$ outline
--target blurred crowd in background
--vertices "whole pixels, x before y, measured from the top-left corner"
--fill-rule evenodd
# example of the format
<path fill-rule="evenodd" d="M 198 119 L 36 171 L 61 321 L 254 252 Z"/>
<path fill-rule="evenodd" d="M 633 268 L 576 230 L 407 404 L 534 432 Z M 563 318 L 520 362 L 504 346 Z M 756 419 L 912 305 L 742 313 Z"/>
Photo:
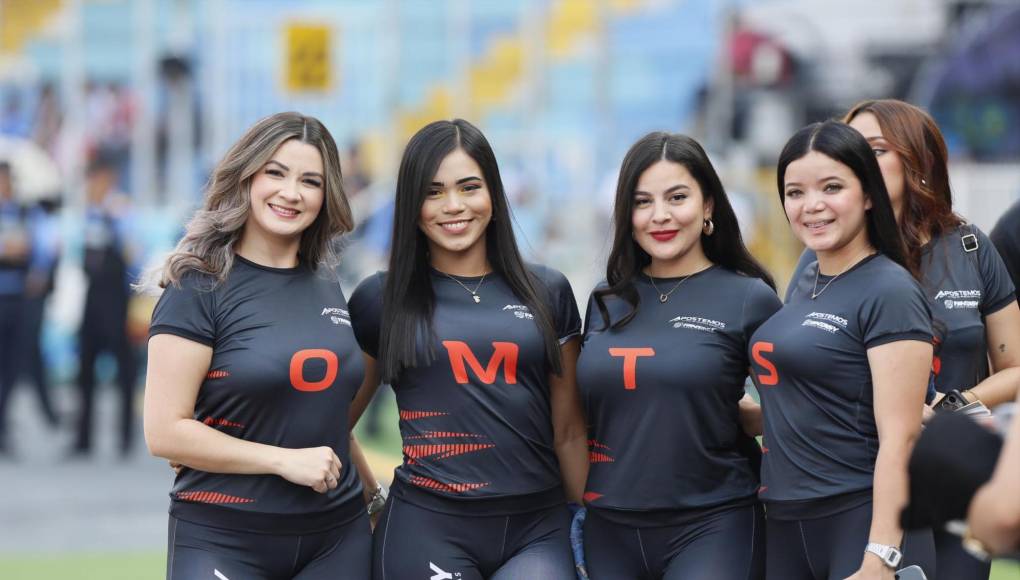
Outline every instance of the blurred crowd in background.
<path fill-rule="evenodd" d="M 343 242 L 346 250 L 338 271 L 346 291 L 386 263 L 397 162 L 407 137 L 430 120 L 463 116 L 483 129 L 496 149 L 525 256 L 565 271 L 581 301 L 602 276 L 609 245 L 609 218 L 619 162 L 630 143 L 651 130 L 683 131 L 705 144 L 731 196 L 749 246 L 784 283 L 800 250 L 785 224 L 774 183 L 778 148 L 803 124 L 841 114 L 860 98 L 900 98 L 924 107 L 938 120 L 950 147 L 956 210 L 987 232 L 1020 191 L 1020 4 L 1003 0 L 584 0 L 376 0 L 0 0 L 0 458 L 17 455 L 19 423 L 38 419 L 5 412 L 11 397 L 37 397 L 43 421 L 71 432 L 68 456 L 87 457 L 92 450 L 94 392 L 110 383 L 120 393 L 116 429 L 119 452 L 126 455 L 142 443 L 137 416 L 148 320 L 155 298 L 132 294 L 129 284 L 171 248 L 202 196 L 205 179 L 227 146 L 258 118 L 292 109 L 321 118 L 344 150 L 343 173 L 359 228 Z"/>

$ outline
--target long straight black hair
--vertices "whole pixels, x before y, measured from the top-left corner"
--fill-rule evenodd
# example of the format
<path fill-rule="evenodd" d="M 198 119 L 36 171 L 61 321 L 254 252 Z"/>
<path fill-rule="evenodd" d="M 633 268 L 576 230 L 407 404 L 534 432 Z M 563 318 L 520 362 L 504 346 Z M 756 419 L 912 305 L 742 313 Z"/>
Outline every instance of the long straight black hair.
<path fill-rule="evenodd" d="M 695 140 L 685 135 L 662 132 L 652 132 L 638 140 L 625 155 L 618 180 L 614 208 L 614 242 L 607 264 L 606 287 L 593 293 L 605 326 L 610 328 L 610 318 L 605 302 L 606 296 L 616 295 L 631 305 L 631 311 L 611 324 L 611 328 L 621 328 L 632 320 L 636 313 L 640 298 L 633 281 L 652 260 L 633 238 L 634 193 L 641 175 L 651 166 L 660 160 L 678 163 L 687 169 L 700 187 L 704 202 L 713 201 L 712 221 L 716 227 L 712 236 L 701 234 L 701 242 L 704 253 L 711 262 L 747 276 L 759 278 L 775 290 L 775 283 L 768 271 L 750 254 L 743 242 L 737 219 L 721 182 L 705 151 Z"/>
<path fill-rule="evenodd" d="M 909 271 L 915 278 L 919 278 L 918 268 L 908 258 L 908 252 L 900 229 L 895 219 L 893 208 L 875 155 L 865 138 L 857 131 L 841 121 L 829 120 L 808 125 L 795 133 L 786 144 L 779 158 L 777 170 L 777 184 L 780 201 L 785 206 L 785 173 L 789 164 L 805 156 L 812 151 L 818 152 L 848 167 L 861 183 L 863 193 L 870 198 L 873 207 L 865 212 L 868 239 L 877 250 Z"/>
<path fill-rule="evenodd" d="M 427 239 L 419 226 L 421 210 L 430 186 L 443 159 L 456 150 L 462 150 L 480 166 L 491 200 L 493 216 L 486 230 L 486 252 L 490 266 L 504 278 L 514 293 L 533 314 L 544 340 L 547 362 L 556 373 L 561 372 L 560 350 L 549 309 L 548 289 L 527 269 L 519 251 L 512 228 L 510 210 L 494 153 L 486 138 L 477 127 L 462 119 L 429 123 L 411 138 L 403 154 L 398 174 L 389 269 L 384 290 L 380 353 L 383 381 L 395 381 L 404 369 L 431 362 L 434 358 L 435 337 L 432 324 L 435 296 L 430 276 L 430 264 Z"/>

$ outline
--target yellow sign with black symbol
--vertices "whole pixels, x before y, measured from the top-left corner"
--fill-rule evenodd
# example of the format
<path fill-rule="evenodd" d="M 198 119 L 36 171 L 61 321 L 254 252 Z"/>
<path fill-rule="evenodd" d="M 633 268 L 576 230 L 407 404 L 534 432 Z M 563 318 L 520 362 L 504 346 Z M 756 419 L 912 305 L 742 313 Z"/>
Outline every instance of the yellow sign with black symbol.
<path fill-rule="evenodd" d="M 323 92 L 329 90 L 333 83 L 333 73 L 331 47 L 333 30 L 329 26 L 313 24 L 291 24 L 286 27 L 286 56 L 285 71 L 286 89 L 295 92 Z"/>

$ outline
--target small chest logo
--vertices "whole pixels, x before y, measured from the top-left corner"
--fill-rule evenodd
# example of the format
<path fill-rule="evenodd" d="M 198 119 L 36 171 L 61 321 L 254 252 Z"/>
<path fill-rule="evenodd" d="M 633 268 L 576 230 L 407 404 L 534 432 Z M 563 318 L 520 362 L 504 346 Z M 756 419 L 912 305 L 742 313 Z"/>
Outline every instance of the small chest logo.
<path fill-rule="evenodd" d="M 681 329 L 695 330 L 705 332 L 713 333 L 726 328 L 726 323 L 712 319 L 696 316 L 689 316 L 684 315 L 673 318 L 669 321 L 674 328 Z"/>
<path fill-rule="evenodd" d="M 331 322 L 335 325 L 342 325 L 351 326 L 350 317 L 348 311 L 344 309 L 335 307 L 324 307 L 321 313 L 321 316 L 328 316 Z"/>
<path fill-rule="evenodd" d="M 805 320 L 802 322 L 802 326 L 814 328 L 827 332 L 831 334 L 836 334 L 840 329 L 845 330 L 848 324 L 848 320 L 842 317 L 833 314 L 821 312 L 811 312 L 805 316 Z"/>
<path fill-rule="evenodd" d="M 979 307 L 982 294 L 981 290 L 940 290 L 933 299 L 937 302 L 941 302 L 946 309 L 976 309 Z"/>
<path fill-rule="evenodd" d="M 533 320 L 534 318 L 533 314 L 529 310 L 528 306 L 524 305 L 507 304 L 501 309 L 504 311 L 511 311 L 516 318 L 526 320 Z"/>

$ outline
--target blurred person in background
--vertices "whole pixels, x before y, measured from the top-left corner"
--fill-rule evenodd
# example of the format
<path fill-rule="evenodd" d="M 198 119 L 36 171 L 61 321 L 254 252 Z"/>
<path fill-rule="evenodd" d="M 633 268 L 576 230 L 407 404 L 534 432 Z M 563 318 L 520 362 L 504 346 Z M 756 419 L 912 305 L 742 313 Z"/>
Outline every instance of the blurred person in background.
<path fill-rule="evenodd" d="M 394 473 L 393 489 L 373 538 L 373 576 L 379 580 L 399 580 L 417 577 L 570 580 L 576 576 L 569 538 L 570 516 L 566 501 L 580 502 L 588 466 L 584 421 L 574 377 L 581 322 L 568 280 L 557 270 L 523 262 L 512 228 L 509 206 L 493 149 L 478 128 L 463 119 L 433 122 L 417 132 L 406 146 L 399 168 L 389 270 L 366 278 L 351 296 L 350 311 L 358 341 L 367 357 L 366 385 L 354 405 L 357 417 L 382 379 L 393 387 L 398 403 L 404 460 Z"/>
<path fill-rule="evenodd" d="M 350 433 L 349 410 L 364 377 L 364 360 L 354 336 L 342 290 L 332 272 L 332 239 L 353 229 L 353 217 L 343 189 L 339 158 L 332 136 L 317 119 L 291 112 L 275 114 L 256 123 L 231 147 L 213 172 L 202 208 L 195 213 L 175 250 L 146 284 L 164 289 L 152 317 L 144 410 L 146 439 L 151 453 L 180 466 L 171 492 L 166 579 L 170 580 L 202 578 L 326 580 L 363 580 L 370 577 L 371 535 L 363 497 L 374 483 Z"/>
<path fill-rule="evenodd" d="M 11 453 L 7 421 L 8 407 L 13 389 L 25 369 L 31 374 L 45 418 L 51 426 L 56 426 L 58 419 L 45 379 L 45 370 L 42 363 L 39 343 L 45 297 L 52 289 L 57 250 L 56 232 L 52 222 L 42 207 L 23 204 L 16 199 L 12 168 L 7 162 L 0 162 L 0 453 Z"/>
<path fill-rule="evenodd" d="M 907 500 L 907 459 L 921 426 L 922 409 L 932 362 L 932 330 L 930 306 L 915 277 L 876 158 L 862 135 L 842 122 L 830 121 L 801 128 L 787 143 L 780 156 L 777 171 L 778 194 L 793 232 L 817 256 L 791 282 L 785 306 L 756 330 L 751 340 L 752 372 L 761 395 L 764 424 L 761 498 L 767 509 L 767 577 L 771 580 L 848 578 L 852 580 L 893 579 L 895 570 L 911 561 L 933 575 L 934 548 L 930 530 L 904 534 L 898 517 Z"/>
<path fill-rule="evenodd" d="M 1010 556 L 1017 559 L 1020 554 L 1020 482 L 1020 412 L 1014 407 L 1014 415 L 991 480 L 979 489 L 970 504 L 967 518 L 968 530 L 964 537 L 969 549 L 976 551 L 983 556 Z M 1016 402 L 1020 408 L 1020 395 Z"/>
<path fill-rule="evenodd" d="M 96 380 L 96 362 L 101 354 L 111 354 L 116 361 L 119 402 L 119 451 L 123 456 L 129 454 L 134 444 L 134 391 L 138 363 L 126 330 L 131 277 L 127 235 L 130 201 L 126 195 L 116 189 L 118 179 L 117 160 L 100 152 L 86 169 L 86 197 L 83 265 L 88 284 L 79 336 L 79 352 L 80 362 L 78 384 L 80 396 L 77 435 L 71 451 L 73 457 L 91 454 Z"/>
<path fill-rule="evenodd" d="M 698 142 L 680 134 L 651 133 L 634 144 L 624 158 L 616 193 L 613 248 L 608 260 L 606 280 L 593 291 L 586 310 L 583 346 L 578 362 L 578 382 L 587 411 L 591 465 L 585 493 L 588 514 L 584 523 L 585 561 L 592 580 L 626 578 L 728 580 L 761 580 L 765 572 L 764 511 L 758 499 L 760 451 L 755 441 L 742 431 L 738 410 L 749 368 L 748 342 L 755 329 L 782 307 L 771 277 L 744 247 L 737 220 L 716 171 Z"/>
<path fill-rule="evenodd" d="M 1001 216 L 989 236 L 1002 258 L 1011 275 L 1018 299 L 1020 299 L 1020 201 L 1017 201 Z"/>

